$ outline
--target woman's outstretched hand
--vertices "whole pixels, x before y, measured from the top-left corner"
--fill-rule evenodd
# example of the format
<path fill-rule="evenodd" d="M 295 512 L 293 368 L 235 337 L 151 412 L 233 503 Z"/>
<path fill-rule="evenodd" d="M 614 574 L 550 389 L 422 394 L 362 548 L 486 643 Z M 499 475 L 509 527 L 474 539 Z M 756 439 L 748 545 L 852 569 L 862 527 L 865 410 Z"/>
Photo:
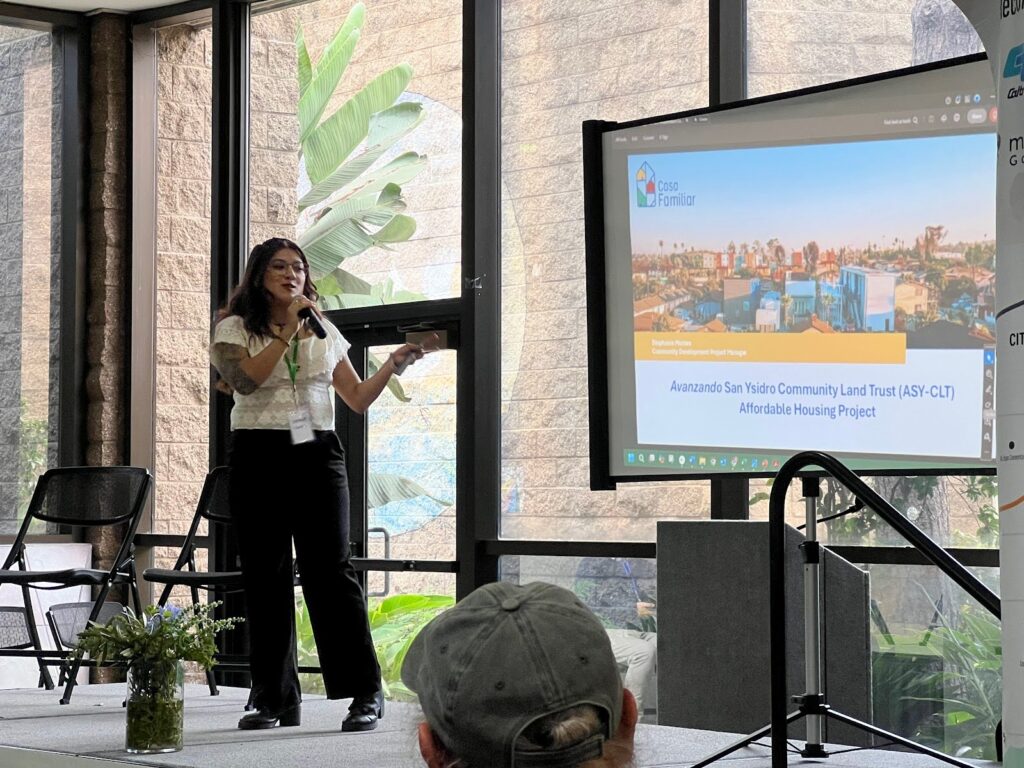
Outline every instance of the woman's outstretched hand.
<path fill-rule="evenodd" d="M 421 358 L 426 354 L 437 350 L 441 338 L 435 332 L 420 344 L 406 343 L 391 353 L 390 358 L 396 374 L 400 375 L 410 365 Z"/>

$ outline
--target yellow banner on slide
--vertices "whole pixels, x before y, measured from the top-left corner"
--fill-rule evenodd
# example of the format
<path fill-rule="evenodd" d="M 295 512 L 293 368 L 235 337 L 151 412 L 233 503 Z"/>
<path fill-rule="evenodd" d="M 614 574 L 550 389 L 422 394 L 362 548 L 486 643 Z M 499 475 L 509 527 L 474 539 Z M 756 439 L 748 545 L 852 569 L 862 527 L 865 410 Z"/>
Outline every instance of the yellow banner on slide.
<path fill-rule="evenodd" d="M 906 357 L 906 335 L 902 333 L 789 333 L 635 332 L 635 360 L 791 363 L 847 363 L 904 364 Z"/>

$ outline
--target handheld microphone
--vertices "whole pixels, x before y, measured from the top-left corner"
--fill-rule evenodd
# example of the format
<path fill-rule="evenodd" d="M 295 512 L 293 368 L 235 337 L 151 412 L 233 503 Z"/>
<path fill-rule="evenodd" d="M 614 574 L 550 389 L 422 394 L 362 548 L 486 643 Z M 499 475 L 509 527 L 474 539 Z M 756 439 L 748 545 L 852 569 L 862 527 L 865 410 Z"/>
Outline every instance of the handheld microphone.
<path fill-rule="evenodd" d="M 298 317 L 306 321 L 310 328 L 318 338 L 325 339 L 327 335 L 326 331 L 316 315 L 310 307 L 305 307 L 298 312 Z"/>

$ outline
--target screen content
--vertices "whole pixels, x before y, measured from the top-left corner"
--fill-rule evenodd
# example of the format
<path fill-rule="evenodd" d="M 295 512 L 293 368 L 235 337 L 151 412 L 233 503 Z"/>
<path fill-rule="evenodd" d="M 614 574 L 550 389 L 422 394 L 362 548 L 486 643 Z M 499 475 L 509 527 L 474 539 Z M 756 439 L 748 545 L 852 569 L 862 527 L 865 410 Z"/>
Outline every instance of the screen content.
<path fill-rule="evenodd" d="M 991 466 L 994 442 L 996 101 L 987 62 L 975 62 L 756 105 L 604 133 L 605 246 L 612 474 L 771 472 L 800 450 L 827 450 L 861 470 Z"/>

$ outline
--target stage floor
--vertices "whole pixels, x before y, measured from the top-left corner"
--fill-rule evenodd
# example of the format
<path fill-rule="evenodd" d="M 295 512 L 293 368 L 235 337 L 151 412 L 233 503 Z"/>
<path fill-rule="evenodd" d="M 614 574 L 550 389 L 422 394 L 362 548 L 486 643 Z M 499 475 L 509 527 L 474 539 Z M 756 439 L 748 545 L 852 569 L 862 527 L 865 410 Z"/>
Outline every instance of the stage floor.
<path fill-rule="evenodd" d="M 34 689 L 0 690 L 0 768 L 98 768 L 129 765 L 166 766 L 184 768 L 422 768 L 414 731 L 422 716 L 418 705 L 388 703 L 378 730 L 367 733 L 340 733 L 340 724 L 348 704 L 310 697 L 304 699 L 302 727 L 242 732 L 235 727 L 249 692 L 225 687 L 219 697 L 210 697 L 205 686 L 187 686 L 185 717 L 185 750 L 167 755 L 134 756 L 123 753 L 124 734 L 123 685 L 93 685 L 77 688 L 69 706 L 59 705 L 59 692 Z M 639 725 L 636 740 L 636 768 L 675 768 L 690 765 L 736 739 L 728 734 L 652 725 Z M 908 753 L 872 750 L 836 755 L 825 761 L 804 761 L 792 756 L 790 764 L 896 768 L 927 768 L 948 764 Z M 719 763 L 730 768 L 769 768 L 770 760 L 767 748 L 750 748 Z"/>

